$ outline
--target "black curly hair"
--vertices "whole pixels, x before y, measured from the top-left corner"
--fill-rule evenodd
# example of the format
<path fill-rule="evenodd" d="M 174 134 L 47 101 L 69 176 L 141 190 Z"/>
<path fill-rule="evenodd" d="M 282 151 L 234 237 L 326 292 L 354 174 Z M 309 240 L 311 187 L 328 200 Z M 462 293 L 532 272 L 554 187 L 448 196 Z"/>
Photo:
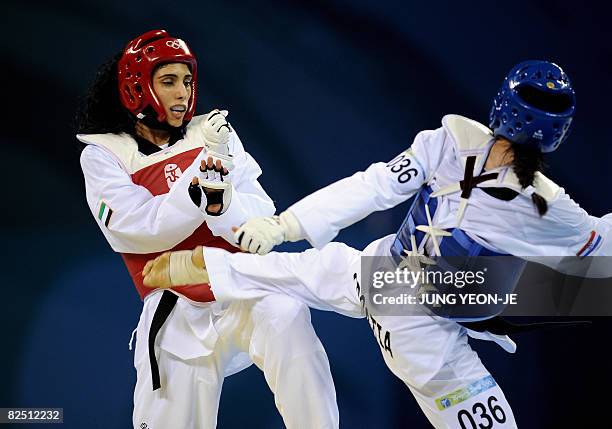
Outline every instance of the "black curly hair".
<path fill-rule="evenodd" d="M 86 96 L 77 112 L 76 119 L 76 125 L 77 133 L 87 134 L 110 133 L 124 133 L 134 134 L 134 127 L 137 120 L 128 110 L 124 108 L 120 100 L 118 88 L 118 82 L 117 65 L 123 54 L 123 49 L 99 67 L 95 78 Z"/>
<path fill-rule="evenodd" d="M 126 133 L 132 135 L 139 144 L 144 143 L 146 147 L 152 144 L 136 134 L 135 124 L 140 121 L 150 128 L 168 131 L 170 135 L 169 143 L 172 144 L 184 137 L 187 121 L 177 128 L 166 123 L 161 123 L 156 119 L 157 115 L 150 105 L 143 110 L 144 118 L 139 120 L 124 107 L 120 99 L 118 87 L 118 74 L 117 70 L 118 64 L 123 55 L 123 49 L 99 67 L 96 76 L 78 110 L 75 119 L 75 129 L 78 134 L 103 134 L 110 133 L 117 134 Z M 79 141 L 77 147 L 80 151 L 87 145 Z M 158 64 L 153 72 L 164 65 Z"/>

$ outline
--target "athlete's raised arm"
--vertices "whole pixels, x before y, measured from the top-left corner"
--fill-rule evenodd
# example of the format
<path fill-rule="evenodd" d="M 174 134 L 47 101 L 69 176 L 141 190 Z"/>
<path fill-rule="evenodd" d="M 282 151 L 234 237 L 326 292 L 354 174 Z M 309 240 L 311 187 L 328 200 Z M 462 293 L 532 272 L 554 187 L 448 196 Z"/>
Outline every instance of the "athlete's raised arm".
<path fill-rule="evenodd" d="M 433 173 L 439 164 L 446 139 L 446 131 L 442 128 L 420 132 L 416 137 L 411 147 L 404 151 L 387 163 L 379 162 L 372 164 L 365 170 L 331 184 L 319 190 L 299 201 L 277 217 L 259 218 L 251 219 L 236 230 L 235 238 L 243 250 L 263 254 L 269 252 L 274 246 L 286 241 L 296 241 L 307 239 L 313 246 L 320 248 L 333 239 L 340 230 L 357 222 L 374 212 L 389 209 L 405 201 L 414 195 Z"/>

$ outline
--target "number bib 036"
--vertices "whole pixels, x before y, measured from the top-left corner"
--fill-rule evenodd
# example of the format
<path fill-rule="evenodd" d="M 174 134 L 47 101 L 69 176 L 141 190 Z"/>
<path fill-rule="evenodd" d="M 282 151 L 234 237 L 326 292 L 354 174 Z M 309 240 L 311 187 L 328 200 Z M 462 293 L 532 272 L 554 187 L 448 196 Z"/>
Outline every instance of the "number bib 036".
<path fill-rule="evenodd" d="M 448 427 L 462 429 L 486 429 L 517 428 L 512 412 L 503 393 L 492 377 L 489 375 L 461 388 L 435 399 L 435 406 Z"/>

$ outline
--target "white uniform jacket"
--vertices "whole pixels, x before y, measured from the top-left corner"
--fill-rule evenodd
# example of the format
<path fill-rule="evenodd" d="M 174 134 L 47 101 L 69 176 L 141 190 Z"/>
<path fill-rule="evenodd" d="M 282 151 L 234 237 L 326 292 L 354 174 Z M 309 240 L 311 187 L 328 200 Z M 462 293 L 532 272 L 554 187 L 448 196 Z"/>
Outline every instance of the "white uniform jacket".
<path fill-rule="evenodd" d="M 141 271 L 146 261 L 167 250 L 192 248 L 199 244 L 224 248 L 234 252 L 232 226 L 239 225 L 251 217 L 272 215 L 275 211 L 273 202 L 257 181 L 262 171 L 255 160 L 246 152 L 235 132 L 230 133 L 229 152 L 233 154 L 235 168 L 229 173 L 233 189 L 231 204 L 225 213 L 219 216 L 210 216 L 203 213 L 191 202 L 187 191 L 191 179 L 198 174 L 200 161 L 207 156 L 201 127 L 205 116 L 194 117 L 187 127 L 184 138 L 165 149 L 148 155 L 139 152 L 137 142 L 128 134 L 77 135 L 78 139 L 87 145 L 81 154 L 81 165 L 85 179 L 87 202 L 100 228 L 113 250 L 122 254 L 144 303 L 138 338 L 146 339 L 149 325 L 161 294 L 143 287 Z M 160 339 L 160 347 L 185 359 L 209 354 L 216 340 L 216 335 L 212 322 L 222 311 L 220 304 L 209 302 L 215 300 L 207 284 L 194 287 L 175 288 L 179 298 L 176 308 L 164 327 L 166 334 Z M 194 333 L 201 341 L 192 341 Z"/>
<path fill-rule="evenodd" d="M 448 115 L 443 118 L 441 128 L 419 132 L 409 149 L 388 163 L 375 163 L 365 170 L 334 183 L 304 198 L 289 208 L 299 221 L 308 239 L 318 249 L 334 238 L 340 230 L 364 218 L 374 211 L 386 210 L 409 199 L 425 184 L 429 184 L 433 190 L 442 192 L 455 186 L 457 192 L 442 194 L 433 221 L 435 228 L 456 228 L 460 200 L 459 181 L 463 179 L 466 156 L 477 155 L 474 177 L 483 172 L 487 155 L 494 141 L 491 131 L 479 123 L 457 115 Z M 564 257 L 612 255 L 612 214 L 599 218 L 591 216 L 569 197 L 564 190 L 540 173 L 536 173 L 536 179 L 533 186 L 522 190 L 511 167 L 506 166 L 487 171 L 499 173 L 497 180 L 480 183 L 478 187 L 508 187 L 521 194 L 509 201 L 500 200 L 477 188 L 473 190 L 461 221 L 461 227 L 469 236 L 490 249 L 543 262 L 553 268 L 571 271 L 571 267 L 561 266 Z M 532 202 L 531 195 L 535 190 L 548 202 L 548 212 L 541 218 Z"/>

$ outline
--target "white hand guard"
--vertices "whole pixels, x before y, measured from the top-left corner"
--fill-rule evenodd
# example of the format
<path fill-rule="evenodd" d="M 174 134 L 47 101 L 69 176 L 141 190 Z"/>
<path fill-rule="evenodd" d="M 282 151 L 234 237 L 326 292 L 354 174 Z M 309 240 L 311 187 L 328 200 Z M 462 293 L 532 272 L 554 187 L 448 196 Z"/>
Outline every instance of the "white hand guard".
<path fill-rule="evenodd" d="M 215 162 L 217 159 L 221 161 L 224 167 L 231 171 L 234 167 L 232 155 L 229 152 L 229 137 L 232 130 L 226 118 L 228 111 L 215 109 L 208 114 L 206 119 L 203 123 L 203 134 L 208 155 L 212 156 Z"/>
<path fill-rule="evenodd" d="M 297 241 L 303 238 L 300 224 L 291 212 L 285 211 L 278 216 L 253 218 L 243 224 L 236 232 L 234 237 L 236 241 L 240 246 L 242 250 L 263 255 L 271 251 L 273 247 L 287 241 Z"/>
<path fill-rule="evenodd" d="M 277 215 L 270 217 L 261 217 L 251 219 L 241 226 L 235 234 L 236 242 L 240 245 L 241 249 L 253 253 L 257 253 L 261 255 L 265 255 L 276 245 L 281 244 L 284 240 L 284 232 Z"/>
<path fill-rule="evenodd" d="M 205 164 L 200 170 L 196 183 L 191 183 L 188 190 L 192 201 L 205 213 L 212 216 L 218 216 L 224 213 L 228 209 L 231 202 L 232 194 L 232 187 L 229 172 L 225 171 L 223 167 L 212 166 Z M 210 211 L 211 205 L 221 205 L 220 210 Z"/>

